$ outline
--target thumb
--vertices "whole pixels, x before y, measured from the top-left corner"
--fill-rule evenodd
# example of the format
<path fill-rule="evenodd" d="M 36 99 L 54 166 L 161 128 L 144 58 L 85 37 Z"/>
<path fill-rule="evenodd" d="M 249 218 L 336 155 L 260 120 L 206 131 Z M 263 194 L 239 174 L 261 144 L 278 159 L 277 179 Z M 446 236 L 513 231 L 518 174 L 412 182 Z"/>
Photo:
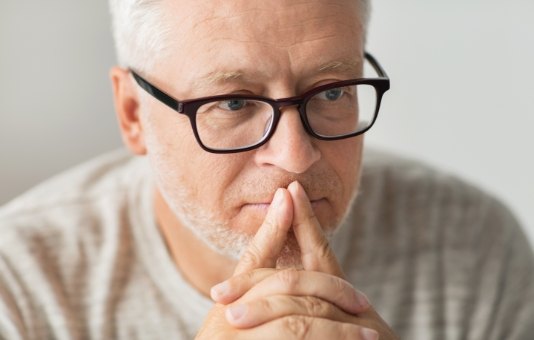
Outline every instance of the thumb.
<path fill-rule="evenodd" d="M 293 217 L 293 206 L 289 192 L 286 189 L 278 188 L 271 203 L 265 219 L 247 248 L 240 258 L 234 272 L 234 276 L 252 270 L 262 268 L 274 268 L 278 257 L 285 243 L 287 236 Z"/>

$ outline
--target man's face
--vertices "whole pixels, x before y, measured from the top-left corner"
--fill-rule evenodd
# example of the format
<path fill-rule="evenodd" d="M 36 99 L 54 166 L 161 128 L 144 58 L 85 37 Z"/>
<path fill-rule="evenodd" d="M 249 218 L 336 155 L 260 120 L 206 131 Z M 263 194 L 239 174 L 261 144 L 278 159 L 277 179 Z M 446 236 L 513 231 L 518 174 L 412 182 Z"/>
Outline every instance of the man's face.
<path fill-rule="evenodd" d="M 173 20 L 170 57 L 159 61 L 147 77 L 155 85 L 181 100 L 228 93 L 250 94 L 279 98 L 295 96 L 317 86 L 336 81 L 360 77 L 363 58 L 363 33 L 358 14 L 357 0 L 276 1 L 250 0 L 227 1 L 198 0 L 167 2 L 166 20 Z M 283 107 L 281 119 L 272 139 L 257 150 L 233 154 L 214 154 L 206 152 L 196 143 L 189 119 L 148 96 L 142 102 L 143 131 L 150 160 L 161 193 L 181 224 L 197 231 L 216 248 L 236 255 L 262 223 L 276 189 L 298 180 L 307 192 L 316 215 L 325 231 L 330 232 L 341 222 L 358 184 L 362 137 L 333 141 L 319 141 L 306 134 L 296 107 Z"/>

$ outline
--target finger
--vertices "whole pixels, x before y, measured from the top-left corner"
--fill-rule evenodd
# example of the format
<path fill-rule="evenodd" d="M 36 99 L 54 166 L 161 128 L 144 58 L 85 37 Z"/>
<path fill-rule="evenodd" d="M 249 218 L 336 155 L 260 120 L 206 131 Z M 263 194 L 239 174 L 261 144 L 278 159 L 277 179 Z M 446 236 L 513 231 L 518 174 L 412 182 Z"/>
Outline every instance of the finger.
<path fill-rule="evenodd" d="M 278 188 L 268 211 L 265 220 L 261 226 L 248 247 L 241 257 L 234 271 L 234 276 L 250 270 L 261 268 L 273 268 L 287 237 L 287 232 L 291 226 L 291 222 L 293 218 L 293 207 L 289 194 L 286 189 Z"/>
<path fill-rule="evenodd" d="M 308 197 L 300 184 L 295 181 L 290 184 L 288 189 L 293 201 L 293 230 L 300 248 L 303 267 L 307 270 L 324 272 L 341 277 L 344 277 L 342 269 L 338 262 L 320 225 L 314 213 Z"/>
<path fill-rule="evenodd" d="M 394 332 L 391 328 L 382 318 L 373 307 L 362 313 L 358 314 L 358 324 L 362 325 L 362 326 L 378 330 L 380 335 L 380 339 L 395 340 L 399 340 L 399 338 Z"/>
<path fill-rule="evenodd" d="M 277 272 L 278 270 L 270 268 L 262 268 L 240 274 L 232 277 L 212 287 L 210 291 L 210 295 L 214 301 L 223 304 L 227 304 L 233 302 L 244 294 L 255 285 L 269 276 Z"/>
<path fill-rule="evenodd" d="M 318 272 L 290 269 L 286 269 L 269 276 L 255 285 L 243 295 L 239 302 L 246 303 L 254 300 L 258 300 L 269 296 L 280 295 L 303 296 L 311 296 L 322 299 L 333 304 L 348 313 L 355 314 L 361 313 L 367 311 L 370 306 L 369 301 L 365 295 L 357 290 L 348 282 L 336 276 Z"/>
<path fill-rule="evenodd" d="M 284 317 L 264 324 L 260 326 L 248 329 L 241 332 L 237 332 L 235 339 L 341 339 L 364 340 L 374 340 L 378 339 L 378 333 L 373 330 L 349 323 L 334 321 L 328 319 L 308 317 L 307 316 L 291 315 L 293 316 Z"/>
<path fill-rule="evenodd" d="M 310 316 L 328 319 L 347 323 L 352 322 L 356 317 L 344 312 L 332 304 L 318 298 L 309 296 L 302 297 L 281 295 L 276 295 L 257 300 L 252 301 L 248 303 L 239 303 L 228 306 L 225 312 L 226 320 L 233 326 L 237 328 L 246 328 L 255 327 L 270 321 L 287 316 L 294 315 Z"/>

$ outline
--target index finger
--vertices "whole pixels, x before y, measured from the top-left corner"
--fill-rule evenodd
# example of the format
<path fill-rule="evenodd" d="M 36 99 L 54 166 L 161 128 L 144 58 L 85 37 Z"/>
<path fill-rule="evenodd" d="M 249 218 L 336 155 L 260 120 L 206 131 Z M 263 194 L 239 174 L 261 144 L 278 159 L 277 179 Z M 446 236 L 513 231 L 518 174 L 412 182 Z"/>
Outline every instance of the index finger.
<path fill-rule="evenodd" d="M 290 196 L 286 189 L 279 188 L 276 192 L 265 219 L 250 244 L 240 258 L 238 263 L 234 271 L 234 276 L 256 269 L 263 268 L 274 268 L 278 257 L 285 243 L 288 231 L 291 226 L 291 222 L 293 218 L 293 211 Z"/>
<path fill-rule="evenodd" d="M 331 248 L 322 228 L 314 212 L 309 199 L 300 183 L 295 181 L 288 186 L 288 190 L 291 195 L 293 202 L 293 230 L 300 248 L 302 263 L 305 270 L 318 271 L 331 274 L 339 277 L 344 278 L 343 270 L 339 264 L 335 255 Z"/>

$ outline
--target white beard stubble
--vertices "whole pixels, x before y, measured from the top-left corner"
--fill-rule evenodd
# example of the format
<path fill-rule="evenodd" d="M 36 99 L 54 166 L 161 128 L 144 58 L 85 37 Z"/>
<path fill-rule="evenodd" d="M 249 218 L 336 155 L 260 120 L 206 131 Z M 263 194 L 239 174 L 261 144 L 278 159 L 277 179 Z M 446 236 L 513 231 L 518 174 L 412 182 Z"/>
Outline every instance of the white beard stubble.
<path fill-rule="evenodd" d="M 160 141 L 151 138 L 146 140 L 152 152 L 148 154 L 153 178 L 163 198 L 182 226 L 187 227 L 194 235 L 211 249 L 217 253 L 235 260 L 238 260 L 249 245 L 254 236 L 233 229 L 229 224 L 221 221 L 208 209 L 200 206 L 190 200 L 194 196 L 191 189 L 186 185 L 181 185 L 175 182 L 179 176 L 173 166 L 167 161 L 169 158 Z M 302 267 L 299 246 L 294 234 L 290 230 L 288 237 L 277 261 L 277 268 Z M 331 239 L 338 228 L 344 222 L 357 195 L 355 190 L 343 215 L 334 225 L 325 227 L 327 238 Z"/>

